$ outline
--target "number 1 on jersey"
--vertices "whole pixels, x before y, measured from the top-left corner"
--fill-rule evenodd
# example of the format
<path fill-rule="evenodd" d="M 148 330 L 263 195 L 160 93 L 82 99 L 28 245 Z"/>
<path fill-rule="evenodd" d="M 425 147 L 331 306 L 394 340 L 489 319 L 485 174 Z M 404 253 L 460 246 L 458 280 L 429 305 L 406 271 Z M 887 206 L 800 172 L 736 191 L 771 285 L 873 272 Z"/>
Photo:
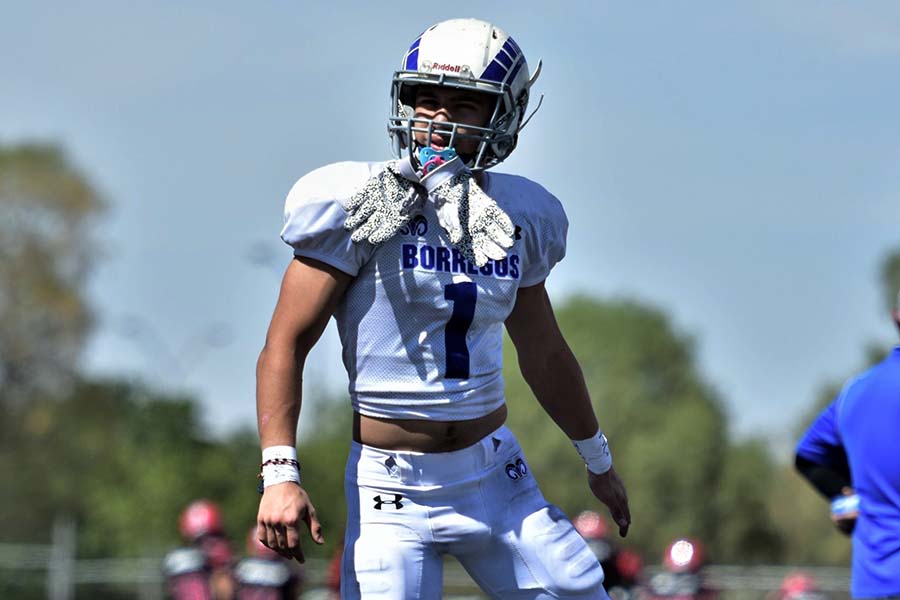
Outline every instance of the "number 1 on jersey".
<path fill-rule="evenodd" d="M 451 379 L 468 379 L 470 374 L 470 359 L 469 350 L 466 343 L 466 336 L 474 317 L 477 294 L 477 285 L 473 282 L 463 282 L 445 285 L 445 299 L 453 302 L 453 312 L 445 327 L 446 372 L 445 377 Z"/>

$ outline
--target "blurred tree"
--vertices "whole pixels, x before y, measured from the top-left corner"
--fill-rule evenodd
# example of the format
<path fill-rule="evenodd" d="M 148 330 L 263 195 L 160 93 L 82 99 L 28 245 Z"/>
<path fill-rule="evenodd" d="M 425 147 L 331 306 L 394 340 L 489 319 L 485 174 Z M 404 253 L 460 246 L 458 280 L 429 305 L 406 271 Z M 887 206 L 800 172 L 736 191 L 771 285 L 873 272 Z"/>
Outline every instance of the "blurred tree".
<path fill-rule="evenodd" d="M 90 312 L 85 300 L 82 287 L 95 254 L 89 226 L 105 206 L 85 176 L 67 158 L 61 149 L 52 145 L 25 144 L 11 147 L 0 146 L 0 325 L 0 404 L 21 403 L 37 390 L 57 389 L 72 373 L 90 323 Z"/>
<path fill-rule="evenodd" d="M 556 309 L 559 325 L 580 362 L 602 427 L 609 433 L 617 470 L 627 482 L 634 525 L 628 539 L 654 561 L 669 541 L 681 535 L 700 537 L 715 555 L 723 544 L 734 544 L 721 552 L 735 557 L 772 558 L 779 552 L 778 544 L 763 546 L 778 535 L 764 526 L 766 514 L 736 515 L 736 511 L 763 509 L 766 490 L 741 475 L 725 473 L 732 461 L 741 467 L 756 459 L 751 475 L 765 481 L 772 464 L 763 446 L 751 444 L 729 453 L 726 419 L 718 396 L 697 372 L 691 340 L 676 333 L 663 312 L 629 300 L 604 301 L 577 296 Z M 520 376 L 513 347 L 507 343 L 505 377 L 510 408 L 509 426 L 516 432 L 548 499 L 562 506 L 569 514 L 598 504 L 586 487 L 584 469 L 564 433 L 552 426 Z M 748 530 L 762 526 L 758 536 Z M 734 522 L 723 528 L 723 520 Z"/>
<path fill-rule="evenodd" d="M 896 306 L 898 292 L 900 292 L 900 248 L 896 248 L 887 254 L 883 259 L 881 265 L 881 279 L 882 293 L 888 310 Z"/>
<path fill-rule="evenodd" d="M 764 440 L 752 439 L 731 446 L 726 454 L 716 495 L 718 522 L 717 540 L 714 557 L 717 562 L 747 564 L 773 563 L 782 560 L 786 543 L 781 532 L 770 516 L 769 496 L 772 490 L 763 482 L 771 482 L 777 470 Z"/>
<path fill-rule="evenodd" d="M 179 513 L 192 499 L 209 498 L 221 505 L 228 533 L 242 542 L 255 517 L 257 497 L 255 486 L 259 449 L 255 434 L 243 431 L 219 442 L 210 440 L 202 429 L 196 404 L 191 398 L 161 395 L 141 385 L 119 381 L 77 381 L 65 399 L 37 399 L 23 409 L 24 418 L 17 439 L 17 464 L 4 475 L 16 485 L 0 486 L 0 528 L 5 538 L 22 542 L 47 542 L 54 517 L 63 513 L 75 517 L 78 527 L 79 556 L 155 556 L 179 543 L 177 526 Z"/>

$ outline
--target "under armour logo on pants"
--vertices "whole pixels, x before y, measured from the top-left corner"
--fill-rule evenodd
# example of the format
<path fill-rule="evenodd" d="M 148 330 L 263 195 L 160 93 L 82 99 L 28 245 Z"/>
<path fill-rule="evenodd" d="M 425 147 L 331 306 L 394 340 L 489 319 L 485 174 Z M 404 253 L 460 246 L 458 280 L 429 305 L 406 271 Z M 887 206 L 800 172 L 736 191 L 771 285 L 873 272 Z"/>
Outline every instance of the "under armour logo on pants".
<path fill-rule="evenodd" d="M 383 505 L 392 505 L 398 510 L 404 505 L 399 501 L 403 498 L 401 494 L 393 494 L 394 498 L 393 500 L 382 500 L 381 495 L 376 495 L 373 499 L 375 503 L 374 509 L 381 510 Z"/>

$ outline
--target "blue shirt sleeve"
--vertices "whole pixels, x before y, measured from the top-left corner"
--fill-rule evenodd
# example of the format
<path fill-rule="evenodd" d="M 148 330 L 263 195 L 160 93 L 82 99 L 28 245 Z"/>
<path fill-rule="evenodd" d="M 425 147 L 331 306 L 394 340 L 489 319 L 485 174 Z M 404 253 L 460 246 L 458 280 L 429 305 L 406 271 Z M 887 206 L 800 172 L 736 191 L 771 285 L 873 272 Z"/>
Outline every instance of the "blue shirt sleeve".
<path fill-rule="evenodd" d="M 822 411 L 806 432 L 798 444 L 796 451 L 797 455 L 820 465 L 842 468 L 847 464 L 847 460 L 837 423 L 837 408 L 840 400 L 840 396 Z"/>

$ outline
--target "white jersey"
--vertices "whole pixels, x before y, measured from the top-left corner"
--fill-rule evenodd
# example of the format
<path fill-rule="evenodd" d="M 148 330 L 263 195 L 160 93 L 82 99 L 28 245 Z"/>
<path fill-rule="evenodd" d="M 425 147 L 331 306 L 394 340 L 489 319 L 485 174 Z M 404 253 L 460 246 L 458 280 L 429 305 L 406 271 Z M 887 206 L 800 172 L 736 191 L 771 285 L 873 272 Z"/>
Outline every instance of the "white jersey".
<path fill-rule="evenodd" d="M 523 177 L 486 172 L 482 188 L 509 215 L 516 228 L 515 242 L 507 257 L 479 268 L 465 260 L 439 224 L 433 204 L 429 200 L 395 236 L 377 247 L 367 242 L 354 243 L 343 226 L 347 216 L 346 201 L 386 164 L 347 162 L 325 166 L 301 178 L 288 194 L 282 239 L 293 247 L 295 255 L 320 260 L 354 277 L 335 313 L 343 351 L 343 360 L 349 376 L 349 392 L 354 409 L 366 416 L 399 419 L 467 420 L 486 415 L 503 404 L 502 355 L 503 323 L 513 309 L 518 288 L 540 284 L 564 255 L 568 223 L 560 202 L 539 185 Z"/>

